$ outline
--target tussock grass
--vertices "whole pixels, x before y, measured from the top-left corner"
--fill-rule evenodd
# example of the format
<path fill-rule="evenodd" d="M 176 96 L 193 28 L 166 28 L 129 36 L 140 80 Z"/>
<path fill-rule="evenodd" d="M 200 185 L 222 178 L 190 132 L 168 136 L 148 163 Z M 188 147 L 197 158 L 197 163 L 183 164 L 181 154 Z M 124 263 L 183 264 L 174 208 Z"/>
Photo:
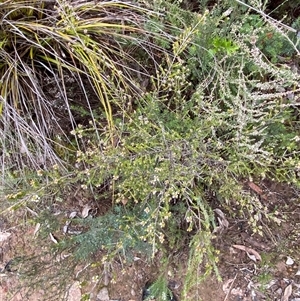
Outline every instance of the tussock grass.
<path fill-rule="evenodd" d="M 76 141 L 70 141 L 69 132 L 75 129 L 82 119 L 76 118 L 72 105 L 80 107 L 92 124 L 96 126 L 94 118 L 95 112 L 102 118 L 113 144 L 114 136 L 113 105 L 121 106 L 129 96 L 140 94 L 141 90 L 138 84 L 138 79 L 148 75 L 146 70 L 132 54 L 134 48 L 138 48 L 153 60 L 155 51 L 150 40 L 151 33 L 145 38 L 146 33 L 142 27 L 146 16 L 153 13 L 134 4 L 115 1 L 100 2 L 64 1 L 43 2 L 37 1 L 7 1 L 0 4 L 2 19 L 0 28 L 1 42 L 0 87 L 1 103 L 0 108 L 1 120 L 0 134 L 2 147 L 1 158 L 3 175 L 9 166 L 16 170 L 25 165 L 31 166 L 36 169 L 48 167 L 54 164 L 64 165 L 66 155 L 77 147 Z"/>

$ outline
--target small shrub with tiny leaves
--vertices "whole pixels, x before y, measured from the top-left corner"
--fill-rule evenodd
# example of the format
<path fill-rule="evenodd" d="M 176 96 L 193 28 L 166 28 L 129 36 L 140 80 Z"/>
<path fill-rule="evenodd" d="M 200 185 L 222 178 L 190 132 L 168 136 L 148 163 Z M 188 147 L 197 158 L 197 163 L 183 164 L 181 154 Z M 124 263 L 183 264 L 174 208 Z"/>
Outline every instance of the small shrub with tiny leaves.
<path fill-rule="evenodd" d="M 159 250 L 167 259 L 170 252 L 177 253 L 188 245 L 190 251 L 182 292 L 182 300 L 200 300 L 194 289 L 212 271 L 220 278 L 218 270 L 218 251 L 212 243 L 218 225 L 213 210 L 219 207 L 231 217 L 242 217 L 247 219 L 254 233 L 263 235 L 262 223 L 272 219 L 277 222 L 277 218 L 259 198 L 244 189 L 243 183 L 247 181 L 269 179 L 299 187 L 300 157 L 299 99 L 300 89 L 300 76 L 288 63 L 292 57 L 299 55 L 296 34 L 292 28 L 270 18 L 261 11 L 262 4 L 251 0 L 252 7 L 245 3 L 228 0 L 210 10 L 193 13 L 183 9 L 180 2 L 162 1 L 152 1 L 141 4 L 157 13 L 150 15 L 144 24 L 148 31 L 154 31 L 151 40 L 163 52 L 156 53 L 155 47 L 148 54 L 157 59 L 153 64 L 145 65 L 145 70 L 139 73 L 141 83 L 147 78 L 146 84 L 133 96 L 124 92 L 123 98 L 115 99 L 109 111 L 110 121 L 93 113 L 85 124 L 79 124 L 70 131 L 71 141 L 77 141 L 71 165 L 65 170 L 56 165 L 46 171 L 40 171 L 21 195 L 14 193 L 8 194 L 11 200 L 19 204 L 35 204 L 41 207 L 49 202 L 49 195 L 54 196 L 55 201 L 73 187 L 93 196 L 94 200 L 100 204 L 110 199 L 111 209 L 102 216 L 74 219 L 73 223 L 83 228 L 83 232 L 71 238 L 65 238 L 56 247 L 71 251 L 79 262 L 91 260 L 100 252 L 107 254 L 102 258 L 103 263 L 111 262 L 116 255 L 125 261 L 133 256 L 134 252 L 144 250 L 149 259 L 155 258 Z M 162 280 L 156 286 L 166 295 L 167 289 Z M 165 13 L 166 6 L 175 14 Z M 136 52 L 144 59 L 145 52 Z M 174 17 L 184 11 L 180 18 Z"/>

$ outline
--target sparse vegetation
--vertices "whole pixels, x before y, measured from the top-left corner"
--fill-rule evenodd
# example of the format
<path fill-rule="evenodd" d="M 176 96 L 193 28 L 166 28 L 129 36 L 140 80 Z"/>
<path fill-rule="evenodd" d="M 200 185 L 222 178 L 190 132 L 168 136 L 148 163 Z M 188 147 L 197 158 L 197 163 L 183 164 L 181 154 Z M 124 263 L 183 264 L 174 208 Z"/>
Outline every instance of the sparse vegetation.
<path fill-rule="evenodd" d="M 46 249 L 49 255 L 67 251 L 72 256 L 72 263 L 93 262 L 100 249 L 103 263 L 108 264 L 118 255 L 124 262 L 132 260 L 134 252 L 143 251 L 151 260 L 160 250 L 167 259 L 170 252 L 176 253 L 188 246 L 190 256 L 181 300 L 200 300 L 200 296 L 193 295 L 193 290 L 205 276 L 213 271 L 218 275 L 218 252 L 211 243 L 217 226 L 214 209 L 220 208 L 230 216 L 244 216 L 255 232 L 263 235 L 261 221 L 278 220 L 261 199 L 244 189 L 244 182 L 266 178 L 299 187 L 300 159 L 299 94 L 300 88 L 298 19 L 290 26 L 268 17 L 260 1 L 251 1 L 251 6 L 240 1 L 227 0 L 207 10 L 190 11 L 178 1 L 156 1 L 131 3 L 119 1 L 94 2 L 88 1 L 10 1 L 0 3 L 1 24 L 0 63 L 0 124 L 2 187 L 2 212 L 27 207 L 36 214 L 31 221 L 42 226 L 37 239 L 43 239 L 63 227 L 66 220 L 81 230 L 75 235 L 62 237 L 54 247 Z M 76 194 L 85 195 L 97 205 L 109 201 L 109 210 L 86 217 L 53 214 L 64 209 L 71 194 L 76 201 Z"/>

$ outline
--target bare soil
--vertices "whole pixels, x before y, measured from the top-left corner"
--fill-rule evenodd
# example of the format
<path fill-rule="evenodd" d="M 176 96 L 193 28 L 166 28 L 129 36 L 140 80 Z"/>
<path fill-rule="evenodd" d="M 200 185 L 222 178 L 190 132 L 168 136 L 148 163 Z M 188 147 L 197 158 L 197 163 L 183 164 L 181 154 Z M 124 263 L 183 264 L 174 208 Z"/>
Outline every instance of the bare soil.
<path fill-rule="evenodd" d="M 34 213 L 27 209 L 16 212 L 3 214 L 0 219 L 0 301 L 39 300 L 61 300 L 67 296 L 67 301 L 92 300 L 103 300 L 141 301 L 143 288 L 147 282 L 155 281 L 159 274 L 159 269 L 163 263 L 162 256 L 159 251 L 152 263 L 146 262 L 144 255 L 137 253 L 131 262 L 125 262 L 120 258 L 115 260 L 110 264 L 102 264 L 103 253 L 99 252 L 92 264 L 88 261 L 79 266 L 74 264 L 71 254 L 56 254 L 53 247 L 53 256 L 46 252 L 53 245 L 64 235 L 62 230 L 43 240 L 37 239 L 38 231 L 37 225 L 32 223 Z M 260 198 L 270 212 L 280 212 L 276 216 L 279 222 L 263 219 L 259 221 L 264 236 L 252 232 L 246 219 L 226 217 L 229 225 L 216 234 L 214 245 L 220 252 L 218 264 L 222 280 L 218 282 L 214 275 L 210 276 L 191 293 L 193 300 L 212 301 L 259 301 L 263 300 L 282 301 L 300 301 L 300 254 L 299 250 L 300 236 L 300 210 L 299 193 L 287 185 L 277 184 L 270 181 L 265 181 L 253 186 L 246 185 L 244 189 L 249 189 Z M 180 300 L 188 258 L 188 249 L 171 257 L 165 273 L 174 294 Z M 101 208 L 94 200 L 90 202 L 87 196 L 81 195 L 77 199 L 71 198 L 61 206 L 56 208 L 57 215 L 67 216 L 72 212 L 82 213 L 85 208 L 89 207 L 89 214 L 105 214 L 109 208 L 109 202 L 101 204 Z M 29 262 L 16 259 L 37 256 L 42 262 L 31 267 Z M 63 283 L 57 283 L 57 279 L 63 279 Z"/>

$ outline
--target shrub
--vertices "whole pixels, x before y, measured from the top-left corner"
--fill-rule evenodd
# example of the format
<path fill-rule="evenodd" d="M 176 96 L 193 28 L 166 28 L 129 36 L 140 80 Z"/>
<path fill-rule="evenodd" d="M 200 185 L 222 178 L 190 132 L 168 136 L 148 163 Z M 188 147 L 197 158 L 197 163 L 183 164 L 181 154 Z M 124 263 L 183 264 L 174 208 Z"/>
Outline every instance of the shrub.
<path fill-rule="evenodd" d="M 107 137 L 103 136 L 101 149 L 91 141 L 87 152 L 78 154 L 77 163 L 86 168 L 76 175 L 86 187 L 100 185 L 107 180 L 114 202 L 144 209 L 148 216 L 147 222 L 136 216 L 136 224 L 146 229 L 146 233 L 140 237 L 154 246 L 153 251 L 163 248 L 169 237 L 183 237 L 183 230 L 196 236 L 191 241 L 192 255 L 197 248 L 198 260 L 191 255 L 191 268 L 195 269 L 200 261 L 207 261 L 207 269 L 216 269 L 216 252 L 210 243 L 214 221 L 213 214 L 209 205 L 209 196 L 215 195 L 221 205 L 234 214 L 237 208 L 240 214 L 248 216 L 255 232 L 262 234 L 260 223 L 261 216 L 269 218 L 268 209 L 256 198 L 243 190 L 242 179 L 267 178 L 299 185 L 297 174 L 299 163 L 297 104 L 290 101 L 288 97 L 299 91 L 299 76 L 292 71 L 285 68 L 279 68 L 267 60 L 256 44 L 250 43 L 250 36 L 240 35 L 237 27 L 223 36 L 223 31 L 212 27 L 214 13 L 195 18 L 195 25 L 184 30 L 173 45 L 173 58 L 167 61 L 152 79 L 154 90 L 146 93 L 140 101 L 137 109 L 125 119 L 115 122 L 120 131 L 118 147 L 114 149 L 107 147 Z M 197 43 L 208 29 L 214 31 L 217 39 L 207 39 L 207 49 Z M 80 133 L 88 139 L 91 129 L 85 129 Z M 184 210 L 178 211 L 178 203 L 183 204 Z M 85 181 L 87 171 L 90 176 Z M 205 245 L 197 245 L 200 240 Z M 218 47 L 217 51 L 209 51 Z M 202 62 L 201 56 L 207 60 Z M 192 64 L 197 60 L 198 64 Z"/>
<path fill-rule="evenodd" d="M 76 153 L 70 161 L 74 165 L 66 172 L 56 167 L 44 172 L 40 180 L 33 183 L 32 188 L 40 193 L 41 198 L 52 190 L 58 195 L 73 185 L 89 192 L 99 203 L 111 199 L 112 208 L 107 215 L 76 222 L 85 226 L 87 231 L 60 245 L 73 251 L 79 260 L 86 260 L 100 249 L 111 254 L 122 254 L 126 260 L 132 250 L 145 248 L 153 258 L 159 249 L 167 256 L 168 252 L 178 252 L 183 246 L 182 242 L 190 244 L 190 255 L 183 293 L 183 299 L 188 301 L 188 295 L 202 278 L 193 275 L 207 275 L 212 271 L 217 272 L 218 250 L 214 249 L 212 242 L 216 225 L 211 199 L 217 200 L 218 206 L 232 216 L 238 215 L 247 217 L 254 231 L 262 234 L 260 221 L 272 218 L 267 207 L 257 198 L 243 189 L 243 182 L 247 180 L 269 178 L 299 186 L 299 112 L 296 100 L 300 90 L 299 75 L 285 65 L 279 65 L 274 48 L 289 42 L 291 52 L 281 55 L 297 55 L 297 45 L 287 37 L 286 28 L 279 23 L 274 24 L 257 8 L 254 13 L 235 5 L 235 12 L 231 8 L 232 1 L 224 1 L 222 5 L 201 15 L 188 13 L 190 17 L 186 26 L 178 25 L 171 15 L 151 14 L 145 23 L 146 28 L 151 31 L 151 42 L 159 44 L 154 51 L 158 60 L 145 71 L 146 75 L 152 74 L 146 90 L 136 94 L 134 100 L 126 90 L 120 89 L 122 95 L 117 95 L 109 89 L 119 88 L 128 83 L 128 77 L 118 77 L 115 49 L 106 71 L 115 76 L 111 86 L 106 82 L 105 98 L 101 98 L 105 116 L 90 113 L 85 123 L 74 125 L 72 132 Z M 81 67 L 90 79 L 99 76 L 84 53 L 75 58 L 84 65 L 73 67 L 81 75 Z M 269 43 L 270 49 L 266 49 L 262 42 L 260 33 L 268 33 L 271 25 L 274 31 L 274 44 Z M 134 38 L 127 38 L 127 43 L 135 43 L 140 30 L 129 28 Z M 117 30 L 110 43 L 120 43 L 124 36 Z M 177 13 L 182 11 L 177 4 L 168 4 Z M 127 60 L 123 67 L 123 74 L 130 74 Z M 153 1 L 154 7 L 161 13 L 161 2 Z M 260 32 L 254 30 L 254 22 L 260 22 Z M 88 47 L 85 51 L 94 51 Z M 200 296 L 193 296 L 195 301 Z"/>

